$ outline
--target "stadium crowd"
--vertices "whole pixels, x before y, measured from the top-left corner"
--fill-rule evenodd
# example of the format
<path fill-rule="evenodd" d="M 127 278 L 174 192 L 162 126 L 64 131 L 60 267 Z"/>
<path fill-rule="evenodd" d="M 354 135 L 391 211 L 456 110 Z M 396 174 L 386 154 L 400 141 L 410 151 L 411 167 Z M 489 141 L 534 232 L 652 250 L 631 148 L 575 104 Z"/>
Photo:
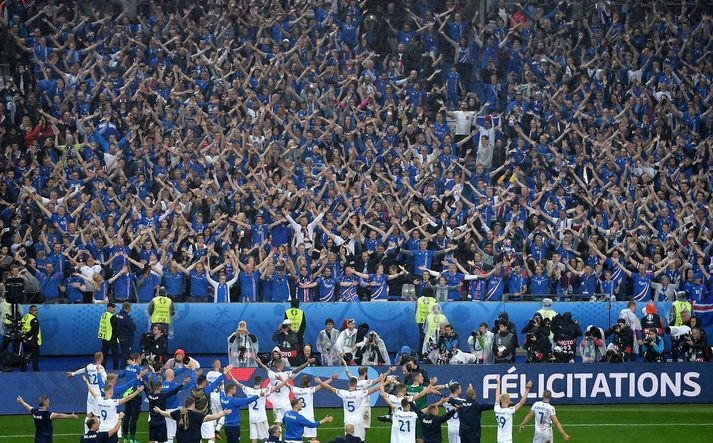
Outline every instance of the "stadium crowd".
<path fill-rule="evenodd" d="M 1 59 L 9 71 L 0 94 L 0 224 L 0 266 L 6 278 L 5 290 L 30 302 L 150 302 L 162 284 L 175 301 L 339 301 L 415 299 L 431 282 L 441 300 L 510 300 L 601 296 L 623 300 L 673 300 L 676 289 L 701 302 L 713 293 L 711 273 L 713 160 L 709 10 L 697 4 L 670 9 L 659 2 L 491 2 L 483 17 L 464 1 L 271 1 L 139 2 L 138 13 L 115 10 L 101 2 L 9 2 L 3 4 Z"/>

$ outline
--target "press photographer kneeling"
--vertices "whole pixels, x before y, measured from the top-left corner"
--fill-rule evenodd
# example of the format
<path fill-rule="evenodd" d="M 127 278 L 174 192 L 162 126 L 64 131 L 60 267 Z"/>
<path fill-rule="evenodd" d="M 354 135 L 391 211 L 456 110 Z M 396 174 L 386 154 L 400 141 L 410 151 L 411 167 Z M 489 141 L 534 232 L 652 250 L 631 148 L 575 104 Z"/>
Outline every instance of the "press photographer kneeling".
<path fill-rule="evenodd" d="M 664 356 L 664 343 L 662 338 L 657 333 L 656 329 L 648 329 L 646 336 L 643 341 L 642 348 L 643 357 L 646 362 L 661 362 L 665 361 Z"/>

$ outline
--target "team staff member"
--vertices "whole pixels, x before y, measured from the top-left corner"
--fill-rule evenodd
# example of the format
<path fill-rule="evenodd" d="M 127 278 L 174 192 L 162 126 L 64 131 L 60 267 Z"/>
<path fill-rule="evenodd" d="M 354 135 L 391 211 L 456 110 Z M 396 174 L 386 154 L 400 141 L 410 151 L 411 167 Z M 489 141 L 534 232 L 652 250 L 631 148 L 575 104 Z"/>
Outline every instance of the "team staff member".
<path fill-rule="evenodd" d="M 449 403 L 455 406 L 460 406 L 459 413 L 460 422 L 459 433 L 461 443 L 480 443 L 481 431 L 481 416 L 483 411 L 494 409 L 494 403 L 488 404 L 480 404 L 476 402 L 476 394 L 472 384 L 469 384 L 466 393 L 466 400 L 454 398 L 449 398 Z"/>
<path fill-rule="evenodd" d="M 176 421 L 177 425 L 176 442 L 197 443 L 201 442 L 201 428 L 203 423 L 218 419 L 231 413 L 230 409 L 225 410 L 220 413 L 205 415 L 195 411 L 195 401 L 193 397 L 187 397 L 184 402 L 184 407 L 170 412 L 154 407 L 153 411 L 161 415 L 166 418 L 170 418 Z"/>
<path fill-rule="evenodd" d="M 158 293 L 148 305 L 147 310 L 151 322 L 152 330 L 154 325 L 159 325 L 165 334 L 169 335 L 169 330 L 171 326 L 172 316 L 175 315 L 175 307 L 172 300 L 166 296 L 166 288 L 162 286 L 159 290 Z"/>
<path fill-rule="evenodd" d="M 76 419 L 79 417 L 75 413 L 70 414 L 54 413 L 49 411 L 49 398 L 44 395 L 39 397 L 38 408 L 35 408 L 25 402 L 21 396 L 17 396 L 17 402 L 23 406 L 26 410 L 32 414 L 35 426 L 35 443 L 52 443 L 53 429 L 52 420 L 59 419 Z"/>
<path fill-rule="evenodd" d="M 116 319 L 114 315 L 116 305 L 111 302 L 107 304 L 106 312 L 102 314 L 99 324 L 98 333 L 98 337 L 101 342 L 101 351 L 107 359 L 109 350 L 111 350 L 112 356 L 113 369 L 118 371 L 119 367 L 118 347 L 117 328 Z"/>
<path fill-rule="evenodd" d="M 130 302 L 123 302 L 121 311 L 120 311 L 114 315 L 116 326 L 116 333 L 119 344 L 121 347 L 121 357 L 120 368 L 125 368 L 130 357 L 133 344 L 134 336 L 136 330 L 136 326 L 130 314 L 131 306 Z"/>
<path fill-rule="evenodd" d="M 333 418 L 331 416 L 327 416 L 318 422 L 310 421 L 299 413 L 302 408 L 302 401 L 298 398 L 291 399 L 292 410 L 285 413 L 283 420 L 285 427 L 285 439 L 286 443 L 303 443 L 303 438 L 304 428 L 308 427 L 315 428 L 325 423 L 332 422 Z"/>
<path fill-rule="evenodd" d="M 39 360 L 40 348 L 42 344 L 42 338 L 39 320 L 37 319 L 38 309 L 36 305 L 31 305 L 29 309 L 29 313 L 24 316 L 21 321 L 22 331 L 25 337 L 24 344 L 24 349 L 27 356 L 32 363 L 33 371 L 38 372 L 39 370 Z M 27 369 L 27 366 L 23 365 L 22 370 L 24 373 Z"/>
<path fill-rule="evenodd" d="M 304 311 L 299 308 L 299 300 L 293 299 L 291 302 L 291 308 L 286 309 L 284 318 L 291 321 L 292 329 L 296 334 L 298 339 L 298 348 L 302 349 L 304 342 L 304 334 L 306 326 L 306 319 L 304 313 Z"/>

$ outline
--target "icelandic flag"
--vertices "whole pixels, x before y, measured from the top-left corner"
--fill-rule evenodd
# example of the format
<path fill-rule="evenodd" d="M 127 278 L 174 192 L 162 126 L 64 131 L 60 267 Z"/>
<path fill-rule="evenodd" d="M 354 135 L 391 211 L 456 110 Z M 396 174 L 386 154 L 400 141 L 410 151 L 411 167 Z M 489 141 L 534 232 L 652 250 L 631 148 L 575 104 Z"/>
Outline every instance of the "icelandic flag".
<path fill-rule="evenodd" d="M 700 326 L 708 333 L 709 337 L 712 331 L 713 333 L 713 303 L 710 302 L 706 303 L 693 303 L 693 315 L 700 319 Z"/>

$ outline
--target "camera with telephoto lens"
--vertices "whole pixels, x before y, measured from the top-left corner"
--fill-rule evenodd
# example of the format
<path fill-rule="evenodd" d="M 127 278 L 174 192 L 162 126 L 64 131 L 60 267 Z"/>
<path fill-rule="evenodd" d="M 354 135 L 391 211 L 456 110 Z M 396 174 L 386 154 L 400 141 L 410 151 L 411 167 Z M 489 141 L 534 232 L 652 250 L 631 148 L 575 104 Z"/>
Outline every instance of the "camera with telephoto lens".
<path fill-rule="evenodd" d="M 475 339 L 477 339 L 481 337 L 482 335 L 481 331 L 479 330 L 475 330 L 471 332 L 471 336 Z"/>

